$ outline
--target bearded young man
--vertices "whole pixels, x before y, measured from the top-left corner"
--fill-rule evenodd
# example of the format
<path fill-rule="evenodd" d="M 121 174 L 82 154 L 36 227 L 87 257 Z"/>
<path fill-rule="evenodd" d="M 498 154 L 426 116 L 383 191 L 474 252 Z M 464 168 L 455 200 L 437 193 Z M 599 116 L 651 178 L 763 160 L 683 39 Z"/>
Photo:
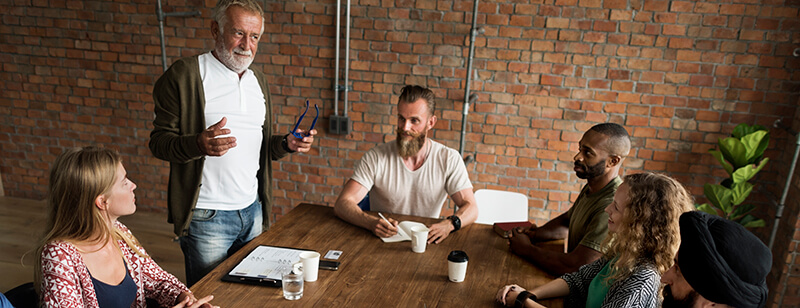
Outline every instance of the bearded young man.
<path fill-rule="evenodd" d="M 357 204 L 369 193 L 370 206 L 372 211 L 438 218 L 445 200 L 448 194 L 458 208 L 454 215 L 430 226 L 428 243 L 439 243 L 451 233 L 474 222 L 478 213 L 477 206 L 464 162 L 457 151 L 428 138 L 428 133 L 436 124 L 434 93 L 430 90 L 419 86 L 404 86 L 398 100 L 397 139 L 380 145 L 367 152 L 356 165 L 354 175 L 348 180 L 335 204 L 335 212 L 338 217 L 350 223 L 369 230 L 380 237 L 390 237 L 397 233 L 397 221 L 391 218 L 387 221 L 366 213 Z"/>
<path fill-rule="evenodd" d="M 630 137 L 623 126 L 612 123 L 602 123 L 594 126 L 584 134 L 579 143 L 579 151 L 574 157 L 574 167 L 577 177 L 587 181 L 573 205 L 567 212 L 539 227 L 534 226 L 527 230 L 514 230 L 509 240 L 511 250 L 551 274 L 557 276 L 577 271 L 580 266 L 593 262 L 602 256 L 602 243 L 608 232 L 608 215 L 604 210 L 612 201 L 617 188 L 622 182 L 619 176 L 619 170 L 624 159 L 630 151 Z M 567 239 L 567 252 L 558 252 L 538 246 L 536 243 L 558 239 Z"/>
<path fill-rule="evenodd" d="M 309 151 L 317 131 L 301 132 L 305 137 L 296 139 L 292 134 L 272 135 L 272 106 L 267 80 L 260 70 L 249 68 L 255 56 L 264 27 L 263 10 L 256 0 L 220 0 L 214 11 L 211 33 L 215 43 L 214 50 L 200 55 L 179 59 L 161 76 L 154 86 L 155 118 L 149 146 L 154 156 L 170 163 L 168 198 L 168 221 L 173 224 L 185 258 L 187 285 L 191 286 L 226 258 L 269 227 L 272 204 L 272 160 L 277 160 L 291 153 Z"/>

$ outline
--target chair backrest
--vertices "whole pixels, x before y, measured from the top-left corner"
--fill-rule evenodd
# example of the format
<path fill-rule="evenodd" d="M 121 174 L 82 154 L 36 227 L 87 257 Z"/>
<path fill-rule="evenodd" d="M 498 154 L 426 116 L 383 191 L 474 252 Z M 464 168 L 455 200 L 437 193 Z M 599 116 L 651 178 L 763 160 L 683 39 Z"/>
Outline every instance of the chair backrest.
<path fill-rule="evenodd" d="M 488 189 L 481 189 L 476 191 L 475 196 L 477 202 L 479 213 L 476 223 L 483 224 L 492 224 L 496 222 L 516 222 L 528 220 L 528 198 L 524 195 L 520 193 L 496 190 Z"/>
<path fill-rule="evenodd" d="M 358 203 L 359 208 L 360 208 L 364 211 L 370 211 L 370 205 L 369 194 L 366 194 L 364 198 Z"/>

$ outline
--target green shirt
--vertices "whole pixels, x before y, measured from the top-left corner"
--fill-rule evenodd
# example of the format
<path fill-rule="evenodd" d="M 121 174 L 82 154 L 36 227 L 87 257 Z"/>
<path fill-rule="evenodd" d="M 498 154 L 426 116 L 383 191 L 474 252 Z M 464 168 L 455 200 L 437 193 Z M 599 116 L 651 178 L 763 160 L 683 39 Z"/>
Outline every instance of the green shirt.
<path fill-rule="evenodd" d="M 573 251 L 579 244 L 595 250 L 601 252 L 603 251 L 601 245 L 608 232 L 608 215 L 604 210 L 607 206 L 613 202 L 613 198 L 616 190 L 622 182 L 621 177 L 616 177 L 599 191 L 592 193 L 588 193 L 588 185 L 584 186 L 575 202 L 568 212 L 569 222 L 568 246 L 567 248 L 568 252 Z"/>
<path fill-rule="evenodd" d="M 611 265 L 617 260 L 615 259 L 610 262 L 607 262 L 597 275 L 593 278 L 589 286 L 588 291 L 586 305 L 587 308 L 597 308 L 601 307 L 608 292 L 611 284 L 615 281 L 605 279 L 610 275 Z"/>

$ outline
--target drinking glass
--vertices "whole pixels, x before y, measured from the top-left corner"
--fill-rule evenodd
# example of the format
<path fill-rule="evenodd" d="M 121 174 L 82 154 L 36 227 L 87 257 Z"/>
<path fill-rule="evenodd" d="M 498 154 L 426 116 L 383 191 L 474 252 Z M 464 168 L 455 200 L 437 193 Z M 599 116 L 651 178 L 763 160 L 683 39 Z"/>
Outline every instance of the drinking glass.
<path fill-rule="evenodd" d="M 282 274 L 282 285 L 283 295 L 285 299 L 290 300 L 299 300 L 303 295 L 303 286 L 304 288 L 303 274 L 302 272 L 296 273 L 292 271 Z"/>

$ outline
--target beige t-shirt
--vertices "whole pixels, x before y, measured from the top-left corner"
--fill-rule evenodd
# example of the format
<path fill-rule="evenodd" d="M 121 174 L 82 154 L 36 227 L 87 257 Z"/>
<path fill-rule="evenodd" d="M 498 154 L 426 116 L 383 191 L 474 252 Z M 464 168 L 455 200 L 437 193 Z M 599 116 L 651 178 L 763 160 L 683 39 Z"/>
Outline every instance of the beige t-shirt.
<path fill-rule="evenodd" d="M 613 202 L 613 198 L 616 190 L 622 182 L 621 177 L 616 177 L 604 187 L 600 191 L 589 194 L 587 191 L 588 185 L 584 186 L 572 207 L 568 210 L 569 222 L 568 247 L 567 251 L 571 252 L 580 244 L 597 251 L 603 252 L 601 245 L 608 232 L 608 215 L 604 210 L 607 206 Z"/>
<path fill-rule="evenodd" d="M 399 155 L 396 141 L 391 141 L 377 146 L 366 153 L 355 166 L 354 174 L 351 178 L 369 190 L 370 210 L 435 218 L 439 217 L 441 209 L 446 197 L 464 189 L 472 188 L 465 165 L 458 152 L 439 143 L 431 140 L 431 148 L 427 158 L 419 169 L 412 171 L 407 168 Z"/>

